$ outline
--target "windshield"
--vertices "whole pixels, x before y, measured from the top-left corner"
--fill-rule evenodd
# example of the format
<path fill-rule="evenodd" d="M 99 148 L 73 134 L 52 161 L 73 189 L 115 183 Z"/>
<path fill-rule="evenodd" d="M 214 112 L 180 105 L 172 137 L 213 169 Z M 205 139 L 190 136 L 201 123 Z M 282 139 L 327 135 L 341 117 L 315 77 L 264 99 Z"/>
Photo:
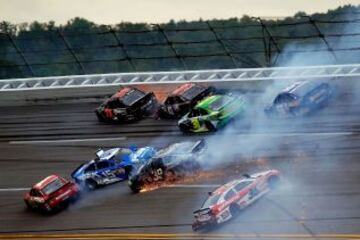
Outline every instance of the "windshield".
<path fill-rule="evenodd" d="M 220 97 L 213 102 L 209 105 L 209 108 L 215 111 L 217 111 L 221 108 L 228 102 L 230 101 L 230 98 L 227 96 L 224 96 Z"/>
<path fill-rule="evenodd" d="M 122 97 L 121 100 L 125 105 L 130 106 L 140 99 L 145 96 L 145 94 L 139 90 L 133 89 Z"/>
<path fill-rule="evenodd" d="M 202 206 L 202 208 L 208 208 L 216 204 L 217 204 L 218 200 L 219 200 L 220 196 L 219 194 L 215 195 L 211 195 L 209 198 L 208 197 L 205 201 Z"/>
<path fill-rule="evenodd" d="M 198 109 L 194 109 L 189 113 L 189 117 L 195 117 L 208 115 L 208 112 L 205 110 L 201 108 L 196 108 Z"/>
<path fill-rule="evenodd" d="M 194 86 L 190 88 L 182 94 L 182 98 L 183 97 L 188 100 L 192 100 L 194 98 L 202 92 L 203 92 L 203 88 L 199 87 L 201 86 L 194 85 Z"/>
<path fill-rule="evenodd" d="M 61 188 L 61 187 L 65 185 L 66 184 L 59 179 L 57 179 L 53 181 L 43 188 L 42 191 L 44 194 L 48 195 L 56 191 Z"/>
<path fill-rule="evenodd" d="M 276 98 L 275 97 L 274 104 L 281 104 L 288 103 L 294 100 L 295 100 L 295 96 L 291 94 L 287 93 L 281 93 L 283 94 L 279 94 Z"/>

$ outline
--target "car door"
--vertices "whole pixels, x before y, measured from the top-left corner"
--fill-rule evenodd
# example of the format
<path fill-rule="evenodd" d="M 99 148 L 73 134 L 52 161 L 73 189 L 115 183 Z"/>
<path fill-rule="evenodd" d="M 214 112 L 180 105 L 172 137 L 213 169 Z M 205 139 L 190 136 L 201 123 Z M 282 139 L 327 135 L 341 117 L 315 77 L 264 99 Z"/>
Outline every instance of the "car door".
<path fill-rule="evenodd" d="M 100 174 L 102 176 L 102 180 L 105 182 L 112 182 L 117 178 L 113 171 L 112 166 L 111 166 L 109 161 L 102 161 L 97 163 L 97 170 Z"/>
<path fill-rule="evenodd" d="M 114 178 L 117 178 L 119 180 L 123 180 L 127 179 L 127 176 L 125 168 L 120 158 L 119 160 L 118 160 L 111 162 L 110 163 L 110 168 L 109 172 L 113 174 Z"/>

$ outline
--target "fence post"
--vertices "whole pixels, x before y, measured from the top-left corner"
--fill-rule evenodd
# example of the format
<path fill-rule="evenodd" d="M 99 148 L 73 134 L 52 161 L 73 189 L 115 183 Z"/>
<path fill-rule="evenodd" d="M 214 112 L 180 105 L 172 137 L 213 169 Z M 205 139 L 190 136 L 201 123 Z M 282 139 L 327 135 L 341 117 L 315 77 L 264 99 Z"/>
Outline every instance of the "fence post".
<path fill-rule="evenodd" d="M 330 45 L 328 41 L 326 40 L 325 36 L 321 31 L 319 27 L 317 25 L 314 19 L 311 18 L 313 17 L 306 15 L 300 17 L 303 17 L 308 18 L 309 22 L 314 28 L 318 34 L 319 38 L 321 38 L 327 47 L 327 50 L 331 53 L 334 58 L 336 64 L 338 61 L 338 59 L 333 49 Z"/>
<path fill-rule="evenodd" d="M 82 74 L 86 74 L 85 68 L 84 67 L 77 57 L 74 51 L 71 47 L 70 44 L 69 44 L 60 30 L 57 30 L 58 33 L 64 44 L 66 48 L 71 54 L 75 60 L 78 65 L 80 70 L 81 70 Z"/>
<path fill-rule="evenodd" d="M 163 28 L 161 28 L 159 24 L 150 24 L 157 27 L 155 28 L 159 29 L 158 30 L 163 36 L 167 43 L 170 47 L 174 54 L 177 59 L 179 59 L 179 60 L 183 66 L 183 69 L 186 70 L 188 69 L 187 65 L 183 58 L 178 52 L 173 45 L 173 44 L 168 37 Z"/>
<path fill-rule="evenodd" d="M 206 21 L 207 24 L 211 32 L 214 34 L 216 41 L 218 41 L 224 50 L 227 56 L 231 58 L 232 61 L 235 68 L 239 68 L 239 66 L 237 62 L 238 61 L 235 61 L 234 57 L 226 46 L 223 41 L 218 35 L 214 28 L 211 25 L 209 21 Z"/>
<path fill-rule="evenodd" d="M 269 38 L 269 43 L 268 47 L 265 48 L 265 54 L 267 54 L 266 58 L 268 62 L 267 65 L 270 66 L 271 64 L 272 51 L 271 50 L 271 42 L 273 43 L 275 47 L 278 54 L 276 57 L 275 62 L 276 62 L 278 57 L 281 53 L 281 49 L 278 44 L 274 37 L 272 35 L 270 31 L 266 25 L 260 17 L 257 17 L 253 19 L 257 19 L 260 23 L 263 30 L 264 31 L 268 34 Z M 264 37 L 264 42 L 265 40 L 265 35 L 263 35 Z"/>
<path fill-rule="evenodd" d="M 137 69 L 135 65 L 129 55 L 126 49 L 125 50 L 125 46 L 120 40 L 116 34 L 116 32 L 110 25 L 109 28 L 110 33 L 112 33 L 117 43 L 118 47 L 120 47 L 120 48 L 124 54 L 125 56 L 125 58 L 129 63 L 133 70 L 133 71 L 137 71 Z"/>
<path fill-rule="evenodd" d="M 5 33 L 7 37 L 8 37 L 10 41 L 13 46 L 13 47 L 20 56 L 23 61 L 28 69 L 32 77 L 36 76 L 35 75 L 33 70 L 31 66 L 26 59 L 22 51 L 21 50 L 16 44 L 14 40 L 9 33 Z"/>

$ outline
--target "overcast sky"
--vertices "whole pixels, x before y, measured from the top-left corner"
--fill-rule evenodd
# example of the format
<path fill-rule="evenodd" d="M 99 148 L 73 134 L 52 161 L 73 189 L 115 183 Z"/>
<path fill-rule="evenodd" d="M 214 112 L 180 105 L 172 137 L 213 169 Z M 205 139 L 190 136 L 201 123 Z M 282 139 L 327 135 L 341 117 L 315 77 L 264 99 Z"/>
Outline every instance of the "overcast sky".
<path fill-rule="evenodd" d="M 59 24 L 65 23 L 70 19 L 78 16 L 83 17 L 100 24 L 111 24 L 118 23 L 122 21 L 141 22 L 166 22 L 171 19 L 178 20 L 196 20 L 200 18 L 206 19 L 219 18 L 240 17 L 244 14 L 255 16 L 266 16 L 275 17 L 288 16 L 300 11 L 304 11 L 308 13 L 319 12 L 324 12 L 328 9 L 335 8 L 341 5 L 348 4 L 360 5 L 360 0 L 0 0 L 0 20 L 6 20 L 14 23 L 29 22 L 36 20 L 42 22 L 46 22 L 52 20 Z"/>

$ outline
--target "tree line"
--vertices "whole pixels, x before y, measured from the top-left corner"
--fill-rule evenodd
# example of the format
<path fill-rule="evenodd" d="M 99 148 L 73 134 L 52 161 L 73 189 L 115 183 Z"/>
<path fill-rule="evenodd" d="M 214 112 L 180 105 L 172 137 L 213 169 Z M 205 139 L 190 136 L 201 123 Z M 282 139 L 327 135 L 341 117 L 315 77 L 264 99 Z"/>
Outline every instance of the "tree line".
<path fill-rule="evenodd" d="M 324 13 L 319 13 L 308 15 L 304 12 L 298 12 L 294 16 L 280 19 L 266 19 L 256 18 L 245 15 L 240 18 L 232 18 L 224 20 L 215 19 L 207 21 L 201 19 L 197 21 L 172 21 L 162 24 L 136 23 L 123 22 L 113 25 L 100 25 L 79 17 L 69 20 L 65 25 L 57 25 L 53 21 L 42 23 L 35 21 L 31 23 L 15 24 L 6 21 L 0 22 L 0 78 L 9 78 L 102 73 L 144 71 L 159 71 L 255 67 L 276 66 L 295 64 L 303 64 L 356 63 L 360 61 L 360 6 L 346 5 Z"/>

